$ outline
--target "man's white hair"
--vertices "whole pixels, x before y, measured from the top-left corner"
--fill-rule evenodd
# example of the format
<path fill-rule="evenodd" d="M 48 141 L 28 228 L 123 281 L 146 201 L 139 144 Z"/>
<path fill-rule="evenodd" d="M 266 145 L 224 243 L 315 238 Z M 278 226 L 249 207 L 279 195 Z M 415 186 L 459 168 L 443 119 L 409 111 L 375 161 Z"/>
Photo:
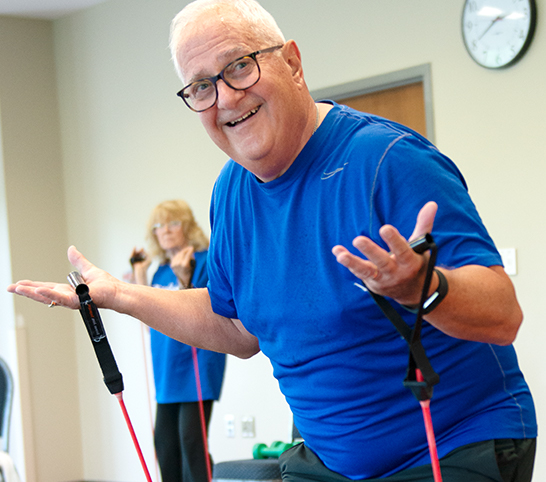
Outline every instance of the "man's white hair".
<path fill-rule="evenodd" d="M 239 22 L 247 24 L 248 32 L 248 37 L 268 43 L 272 46 L 278 44 L 284 44 L 285 40 L 284 36 L 271 14 L 264 9 L 256 0 L 195 0 L 178 13 L 171 23 L 170 38 L 170 49 L 173 62 L 178 75 L 183 80 L 183 76 L 181 71 L 177 54 L 183 34 L 185 28 L 191 23 L 197 21 L 200 16 L 206 12 L 215 11 L 219 14 L 224 11 L 234 13 Z"/>

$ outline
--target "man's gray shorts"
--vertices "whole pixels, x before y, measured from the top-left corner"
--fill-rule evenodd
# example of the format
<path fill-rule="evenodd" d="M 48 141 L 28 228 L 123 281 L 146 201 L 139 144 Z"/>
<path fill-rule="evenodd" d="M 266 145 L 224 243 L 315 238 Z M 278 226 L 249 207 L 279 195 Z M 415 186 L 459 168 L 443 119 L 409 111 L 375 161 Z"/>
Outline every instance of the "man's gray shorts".
<path fill-rule="evenodd" d="M 536 445 L 536 439 L 499 439 L 465 445 L 451 452 L 440 460 L 440 464 L 443 482 L 530 482 L 534 464 Z M 302 443 L 285 452 L 279 460 L 281 467 L 283 482 L 352 482 L 351 480 L 326 468 L 315 454 Z M 405 470 L 386 478 L 364 479 L 368 482 L 434 482 L 431 464 Z"/>

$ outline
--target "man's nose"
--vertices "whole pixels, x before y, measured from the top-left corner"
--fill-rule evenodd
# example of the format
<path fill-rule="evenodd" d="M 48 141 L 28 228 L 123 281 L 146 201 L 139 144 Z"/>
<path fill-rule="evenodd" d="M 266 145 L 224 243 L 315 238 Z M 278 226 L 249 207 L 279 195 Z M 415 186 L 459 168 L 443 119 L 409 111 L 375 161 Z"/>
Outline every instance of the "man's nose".
<path fill-rule="evenodd" d="M 236 90 L 227 85 L 222 79 L 219 79 L 216 85 L 218 93 L 217 104 L 218 108 L 222 108 L 229 109 L 234 107 L 240 100 L 245 94 L 245 90 Z"/>

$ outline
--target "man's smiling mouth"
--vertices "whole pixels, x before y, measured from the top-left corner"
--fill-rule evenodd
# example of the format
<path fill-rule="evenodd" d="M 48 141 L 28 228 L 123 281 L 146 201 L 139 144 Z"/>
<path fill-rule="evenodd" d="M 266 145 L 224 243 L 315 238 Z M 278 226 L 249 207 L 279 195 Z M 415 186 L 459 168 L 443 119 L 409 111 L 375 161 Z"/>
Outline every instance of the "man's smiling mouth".
<path fill-rule="evenodd" d="M 246 114 L 239 118 L 231 122 L 227 122 L 226 125 L 229 127 L 233 127 L 237 125 L 251 117 L 257 113 L 260 108 L 261 107 L 256 107 L 258 108 L 253 109 Z"/>

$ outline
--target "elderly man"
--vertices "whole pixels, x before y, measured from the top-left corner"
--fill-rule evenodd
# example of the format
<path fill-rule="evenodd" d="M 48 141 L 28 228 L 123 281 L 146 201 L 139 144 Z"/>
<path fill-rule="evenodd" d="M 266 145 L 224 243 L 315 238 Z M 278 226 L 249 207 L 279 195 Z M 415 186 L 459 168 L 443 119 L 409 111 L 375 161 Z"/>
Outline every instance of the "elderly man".
<path fill-rule="evenodd" d="M 536 424 L 532 398 L 517 364 L 513 342 L 523 317 L 512 285 L 501 265 L 501 259 L 468 194 L 463 177 L 452 162 L 419 135 L 403 126 L 328 102 L 314 103 L 305 83 L 299 49 L 293 40 L 286 41 L 274 20 L 253 0 L 198 0 L 188 5 L 172 22 L 171 43 L 173 59 L 185 87 L 177 94 L 199 117 L 212 140 L 230 157 L 216 183 L 211 204 L 210 280 L 207 288 L 176 292 L 124 284 L 91 264 L 74 248 L 69 249 L 69 260 L 83 275 L 98 306 L 128 314 L 185 343 L 246 358 L 262 350 L 269 359 L 305 442 L 284 454 L 282 462 L 284 480 L 433 480 L 426 437 L 416 400 L 402 384 L 409 350 L 393 327 L 382 314 L 367 290 L 389 298 L 396 312 L 412 326 L 426 275 L 427 256 L 415 253 L 408 241 L 430 231 L 439 246 L 437 268 L 433 273 L 428 295 L 433 301 L 425 312 L 421 341 L 441 381 L 435 390 L 434 415 L 438 449 L 445 481 L 530 481 L 534 459 Z M 8 289 L 41 302 L 77 308 L 78 299 L 67 285 L 21 281 Z"/>

